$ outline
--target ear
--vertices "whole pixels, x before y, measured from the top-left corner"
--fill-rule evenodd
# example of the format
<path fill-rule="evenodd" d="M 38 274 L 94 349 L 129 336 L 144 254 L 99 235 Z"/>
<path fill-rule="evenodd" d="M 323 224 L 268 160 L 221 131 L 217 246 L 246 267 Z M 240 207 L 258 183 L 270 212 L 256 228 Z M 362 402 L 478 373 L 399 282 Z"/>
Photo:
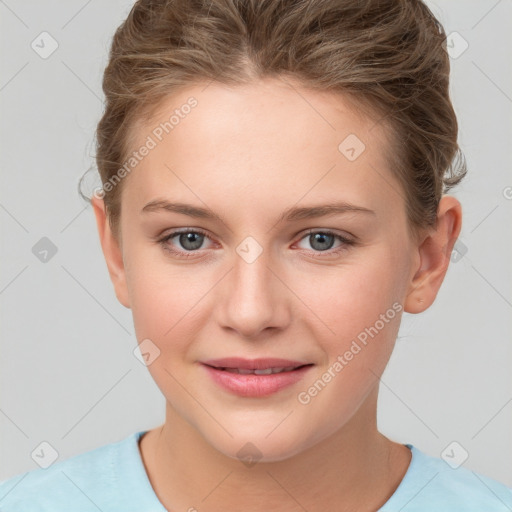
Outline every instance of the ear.
<path fill-rule="evenodd" d="M 121 304 L 130 309 L 130 304 L 128 290 L 126 283 L 126 275 L 121 246 L 113 234 L 106 214 L 104 200 L 97 197 L 93 196 L 91 200 L 95 215 L 100 241 L 110 276 L 117 298 Z"/>
<path fill-rule="evenodd" d="M 443 196 L 440 201 L 438 209 L 437 224 L 435 229 L 430 231 L 417 248 L 419 257 L 419 264 L 414 275 L 411 280 L 404 306 L 404 311 L 411 313 L 419 313 L 431 306 L 435 299 L 443 281 L 449 265 L 452 251 L 461 229 L 462 221 L 462 210 L 460 202 L 452 196 Z"/>

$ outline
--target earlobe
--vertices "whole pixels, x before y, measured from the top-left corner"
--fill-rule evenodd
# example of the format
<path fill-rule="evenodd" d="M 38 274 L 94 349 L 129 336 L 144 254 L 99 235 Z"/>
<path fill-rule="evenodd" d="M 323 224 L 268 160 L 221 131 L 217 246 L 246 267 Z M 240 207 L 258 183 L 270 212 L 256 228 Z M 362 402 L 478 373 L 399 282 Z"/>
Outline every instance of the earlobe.
<path fill-rule="evenodd" d="M 404 304 L 404 311 L 411 313 L 420 313 L 432 306 L 446 274 L 450 261 L 450 256 L 461 229 L 462 221 L 462 214 L 460 202 L 452 196 L 443 196 L 439 204 L 436 230 L 431 231 L 421 242 L 417 248 L 419 263 L 411 279 L 409 289 Z"/>
<path fill-rule="evenodd" d="M 105 259 L 110 277 L 113 284 L 116 296 L 120 303 L 126 307 L 130 308 L 129 296 L 126 281 L 126 273 L 123 259 L 122 250 L 118 241 L 113 234 L 111 230 L 103 199 L 93 197 L 91 201 L 95 215 L 98 232 L 102 249 Z"/>

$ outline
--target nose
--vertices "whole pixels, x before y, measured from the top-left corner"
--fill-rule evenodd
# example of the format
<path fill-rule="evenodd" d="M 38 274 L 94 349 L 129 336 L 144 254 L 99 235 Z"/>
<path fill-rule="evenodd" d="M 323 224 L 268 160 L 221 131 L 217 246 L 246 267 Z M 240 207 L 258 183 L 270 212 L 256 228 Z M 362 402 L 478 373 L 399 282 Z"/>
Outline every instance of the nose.
<path fill-rule="evenodd" d="M 254 341 L 268 335 L 270 330 L 282 330 L 290 322 L 290 311 L 289 302 L 291 294 L 285 283 L 286 279 L 279 265 L 274 262 L 270 256 L 269 251 L 264 251 L 253 260 L 245 257 L 244 253 L 236 253 L 233 260 L 233 269 L 226 275 L 218 297 L 219 301 L 217 309 L 219 323 L 222 328 L 234 331 L 242 338 Z"/>

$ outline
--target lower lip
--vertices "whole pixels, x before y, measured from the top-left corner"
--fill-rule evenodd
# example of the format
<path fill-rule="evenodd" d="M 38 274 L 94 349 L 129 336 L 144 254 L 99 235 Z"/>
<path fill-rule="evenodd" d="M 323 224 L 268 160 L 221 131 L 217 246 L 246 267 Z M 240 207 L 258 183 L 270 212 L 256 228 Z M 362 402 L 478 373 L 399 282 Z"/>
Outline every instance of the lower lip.
<path fill-rule="evenodd" d="M 300 381 L 312 366 L 305 366 L 296 370 L 267 375 L 245 374 L 239 374 L 217 369 L 207 365 L 203 365 L 213 380 L 223 388 L 237 395 L 245 397 L 261 397 L 268 396 L 275 393 Z"/>

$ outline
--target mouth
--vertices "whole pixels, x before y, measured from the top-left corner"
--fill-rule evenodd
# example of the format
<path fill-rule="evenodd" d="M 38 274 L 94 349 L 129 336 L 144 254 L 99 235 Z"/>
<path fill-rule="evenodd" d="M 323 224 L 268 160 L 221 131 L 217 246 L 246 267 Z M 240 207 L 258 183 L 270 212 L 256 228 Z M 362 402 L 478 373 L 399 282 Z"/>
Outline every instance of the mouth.
<path fill-rule="evenodd" d="M 240 368 L 218 367 L 214 367 L 215 369 L 232 373 L 236 373 L 244 375 L 250 375 L 248 374 L 259 375 L 269 375 L 279 373 L 292 371 L 301 368 L 306 365 L 296 366 L 283 367 L 271 367 L 263 369 L 248 369 Z"/>
<path fill-rule="evenodd" d="M 243 397 L 261 397 L 273 394 L 296 383 L 303 378 L 306 373 L 315 364 L 296 361 L 272 358 L 251 360 L 239 358 L 227 358 L 205 361 L 201 363 L 215 383 L 225 390 Z"/>

